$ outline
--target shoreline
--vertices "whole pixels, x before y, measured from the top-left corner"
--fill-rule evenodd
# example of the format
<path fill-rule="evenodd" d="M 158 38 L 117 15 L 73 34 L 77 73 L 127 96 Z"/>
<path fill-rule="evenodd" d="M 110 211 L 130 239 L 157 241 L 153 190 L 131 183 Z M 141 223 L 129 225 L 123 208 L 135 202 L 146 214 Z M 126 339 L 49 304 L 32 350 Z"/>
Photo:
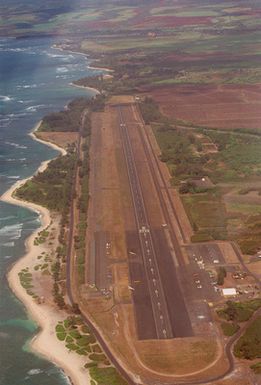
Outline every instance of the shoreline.
<path fill-rule="evenodd" d="M 39 246 L 34 245 L 34 240 L 38 233 L 48 226 L 51 222 L 51 215 L 48 209 L 39 205 L 15 198 L 12 193 L 18 188 L 33 176 L 18 181 L 0 197 L 0 200 L 13 205 L 24 207 L 37 213 L 41 222 L 41 226 L 39 227 L 25 240 L 26 252 L 12 265 L 7 273 L 7 277 L 10 289 L 14 292 L 15 296 L 23 303 L 26 308 L 29 317 L 36 321 L 41 330 L 30 340 L 30 347 L 34 353 L 41 356 L 56 365 L 66 376 L 69 382 L 75 385 L 87 385 L 91 379 L 88 371 L 82 367 L 86 361 L 86 357 L 80 356 L 77 353 L 68 351 L 63 342 L 59 341 L 56 336 L 55 327 L 58 322 L 65 319 L 68 315 L 66 311 L 57 309 L 54 305 L 48 304 L 38 304 L 32 297 L 27 294 L 25 289 L 21 286 L 18 274 L 23 268 L 30 267 L 32 268 L 36 263 L 39 252 Z M 41 120 L 29 134 L 33 139 L 51 147 L 63 154 L 67 152 L 55 144 L 38 139 L 35 134 L 41 123 Z M 36 173 L 44 171 L 48 167 L 48 163 L 53 159 L 51 159 L 41 163 Z"/>
<path fill-rule="evenodd" d="M 33 128 L 29 134 L 28 134 L 32 139 L 50 147 L 55 150 L 56 150 L 62 154 L 60 155 L 66 155 L 66 150 L 51 142 L 42 140 L 36 136 L 36 133 L 40 127 L 42 123 L 42 120 L 40 120 Z M 42 163 L 37 170 L 36 173 L 40 171 L 40 172 L 44 171 L 41 168 L 46 161 L 47 163 L 46 168 L 50 160 L 47 160 Z M 25 180 L 25 181 L 28 179 L 32 178 L 30 177 Z"/>
<path fill-rule="evenodd" d="M 74 51 L 64 48 L 57 46 L 55 44 L 51 46 L 51 48 L 56 49 L 63 52 L 68 52 L 70 53 L 82 55 L 86 57 L 87 58 L 89 58 L 89 55 L 86 53 L 78 51 Z M 96 67 L 88 65 L 87 64 L 87 68 L 90 69 L 99 70 L 109 72 L 115 72 L 113 71 L 115 70 L 104 67 Z"/>
<path fill-rule="evenodd" d="M 72 82 L 68 84 L 71 85 L 71 86 L 87 90 L 93 91 L 97 94 L 101 94 L 99 90 L 95 88 L 87 86 L 78 85 Z"/>
<path fill-rule="evenodd" d="M 100 67 L 88 66 L 87 68 L 91 69 L 104 71 L 109 72 L 115 72 L 113 71 L 115 70 L 104 67 Z"/>

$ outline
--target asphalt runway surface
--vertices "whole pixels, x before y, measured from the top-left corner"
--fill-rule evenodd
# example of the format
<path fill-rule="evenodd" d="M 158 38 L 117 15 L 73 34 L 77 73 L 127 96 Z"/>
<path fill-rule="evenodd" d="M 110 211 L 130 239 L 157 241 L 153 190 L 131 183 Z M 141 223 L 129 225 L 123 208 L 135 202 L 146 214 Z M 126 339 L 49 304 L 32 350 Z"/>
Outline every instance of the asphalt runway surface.
<path fill-rule="evenodd" d="M 105 291 L 109 289 L 108 274 L 108 269 L 109 247 L 109 238 L 107 233 L 105 232 L 99 231 L 101 232 L 95 232 L 95 285 L 100 291 L 105 290 Z"/>
<path fill-rule="evenodd" d="M 130 249 L 129 261 L 131 281 L 135 311 L 138 335 L 140 339 L 151 338 L 150 335 L 159 339 L 192 336 L 193 332 L 189 316 L 178 281 L 175 270 L 175 265 L 168 244 L 166 236 L 163 229 L 160 225 L 156 228 L 151 226 L 146 209 L 143 193 L 135 160 L 135 149 L 131 142 L 128 130 L 134 127 L 128 128 L 128 121 L 130 110 L 128 107 L 118 106 L 119 122 L 130 187 L 137 228 L 136 240 L 135 244 L 139 245 L 136 251 Z M 132 240 L 130 246 L 134 245 Z"/>

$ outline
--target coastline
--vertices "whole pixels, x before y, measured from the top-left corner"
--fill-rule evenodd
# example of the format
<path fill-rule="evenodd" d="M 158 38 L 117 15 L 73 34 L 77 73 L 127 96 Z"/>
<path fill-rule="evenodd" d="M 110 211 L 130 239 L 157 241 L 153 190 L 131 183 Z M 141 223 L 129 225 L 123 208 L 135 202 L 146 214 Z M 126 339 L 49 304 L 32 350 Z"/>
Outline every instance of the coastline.
<path fill-rule="evenodd" d="M 30 347 L 33 352 L 42 356 L 62 369 L 69 381 L 72 381 L 74 385 L 87 385 L 91 379 L 88 371 L 82 367 L 86 363 L 86 359 L 74 352 L 69 352 L 63 343 L 56 338 L 55 327 L 58 322 L 63 320 L 68 316 L 67 312 L 58 309 L 50 303 L 38 304 L 31 296 L 27 294 L 25 289 L 21 286 L 18 274 L 21 270 L 27 267 L 32 268 L 37 261 L 37 256 L 39 253 L 39 246 L 34 245 L 34 240 L 37 234 L 45 228 L 51 223 L 51 215 L 48 209 L 39 205 L 18 199 L 13 196 L 14 191 L 34 176 L 18 181 L 0 197 L 0 200 L 13 205 L 24 207 L 37 213 L 41 222 L 41 226 L 34 231 L 25 241 L 26 252 L 10 269 L 7 275 L 10 288 L 14 293 L 24 304 L 30 317 L 35 320 L 41 329 L 33 338 L 30 343 Z M 35 140 L 49 146 L 63 154 L 67 154 L 65 150 L 52 143 L 39 139 L 34 135 L 41 123 L 41 120 L 33 129 L 29 135 Z M 48 160 L 41 163 L 36 172 L 41 172 L 45 170 L 51 160 Z"/>
<path fill-rule="evenodd" d="M 56 49 L 63 52 L 68 52 L 70 53 L 82 55 L 86 57 L 87 58 L 89 57 L 88 54 L 83 52 L 77 51 L 68 50 L 68 49 L 57 46 L 55 44 L 50 48 Z M 90 69 L 99 70 L 109 72 L 115 72 L 113 71 L 115 70 L 104 67 L 98 67 L 87 65 L 87 68 Z"/>
<path fill-rule="evenodd" d="M 32 139 L 50 147 L 55 150 L 59 151 L 62 155 L 66 155 L 66 150 L 51 142 L 47 141 L 45 141 L 37 137 L 35 133 L 37 132 L 42 123 L 42 120 L 40 120 L 33 128 L 31 132 L 28 134 Z M 42 172 L 47 166 L 50 160 L 47 160 L 40 165 L 36 172 Z M 29 179 L 32 177 L 29 177 L 22 182 L 25 183 L 27 179 Z"/>
<path fill-rule="evenodd" d="M 87 68 L 91 69 L 104 71 L 109 72 L 115 72 L 113 71 L 115 70 L 104 67 L 101 67 L 87 66 Z"/>
<path fill-rule="evenodd" d="M 78 85 L 72 82 L 68 84 L 71 85 L 71 86 L 83 89 L 88 90 L 95 92 L 95 94 L 100 94 L 100 91 L 98 89 L 91 87 Z"/>

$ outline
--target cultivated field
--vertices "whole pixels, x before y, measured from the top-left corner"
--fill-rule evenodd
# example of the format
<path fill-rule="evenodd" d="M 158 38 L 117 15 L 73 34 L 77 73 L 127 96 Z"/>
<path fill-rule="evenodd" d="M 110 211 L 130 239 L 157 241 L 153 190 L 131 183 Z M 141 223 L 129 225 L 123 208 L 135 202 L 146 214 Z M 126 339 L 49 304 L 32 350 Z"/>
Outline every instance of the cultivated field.
<path fill-rule="evenodd" d="M 191 85 L 188 84 L 184 85 L 175 85 L 167 87 L 158 87 L 148 92 L 159 105 L 163 113 L 172 118 L 185 123 L 191 123 L 197 126 L 225 129 L 243 129 L 261 132 L 261 85 Z"/>

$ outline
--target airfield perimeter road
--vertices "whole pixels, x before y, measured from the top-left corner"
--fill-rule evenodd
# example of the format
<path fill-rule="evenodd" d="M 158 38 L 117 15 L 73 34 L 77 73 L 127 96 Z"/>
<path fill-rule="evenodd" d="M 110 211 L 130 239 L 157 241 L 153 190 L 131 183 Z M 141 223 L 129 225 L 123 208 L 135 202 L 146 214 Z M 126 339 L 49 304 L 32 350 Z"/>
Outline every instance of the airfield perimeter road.
<path fill-rule="evenodd" d="M 132 140 L 131 130 L 135 130 L 138 135 L 140 127 L 143 127 L 142 121 L 136 118 L 137 114 L 134 114 L 133 108 L 136 108 L 134 104 L 129 105 L 117 105 L 120 129 L 121 134 L 133 205 L 137 230 L 137 236 L 140 245 L 139 252 L 141 254 L 139 263 L 133 262 L 133 258 L 129 255 L 129 262 L 132 291 L 139 337 L 142 339 L 142 329 L 148 327 L 148 318 L 147 314 L 141 315 L 144 308 L 141 303 L 144 298 L 141 298 L 142 293 L 139 293 L 139 285 L 136 284 L 137 280 L 146 281 L 149 293 L 147 300 L 151 302 L 153 318 L 155 325 L 156 334 L 153 338 L 167 338 L 192 336 L 193 332 L 189 316 L 177 277 L 174 258 L 175 260 L 178 265 L 177 259 L 173 254 L 170 249 L 163 225 L 170 222 L 165 210 L 163 197 L 159 193 L 160 187 L 156 185 L 157 181 L 152 175 L 151 183 L 154 184 L 155 196 L 155 206 L 158 205 L 162 210 L 164 221 L 157 224 L 150 219 L 150 213 L 144 200 L 148 198 L 144 193 L 144 187 L 141 182 L 140 173 L 140 169 L 138 172 L 138 150 Z M 146 144 L 141 142 L 143 147 L 142 156 L 149 167 L 147 171 L 153 175 L 154 171 L 151 167 L 147 152 Z M 176 243 L 174 248 L 176 251 L 179 246 L 176 237 L 175 239 Z M 178 250 L 180 262 L 182 257 L 180 249 Z M 141 275 L 141 269 L 144 269 Z"/>

